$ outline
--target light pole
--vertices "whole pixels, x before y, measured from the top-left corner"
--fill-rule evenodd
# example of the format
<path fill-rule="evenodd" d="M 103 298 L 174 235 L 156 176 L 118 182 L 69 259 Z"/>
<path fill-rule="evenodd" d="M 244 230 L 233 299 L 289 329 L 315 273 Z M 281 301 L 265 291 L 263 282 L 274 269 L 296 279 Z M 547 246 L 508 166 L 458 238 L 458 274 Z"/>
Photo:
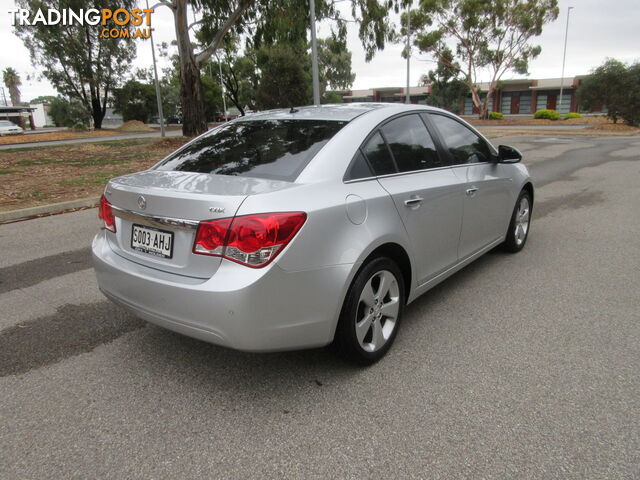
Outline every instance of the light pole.
<path fill-rule="evenodd" d="M 407 63 L 406 91 L 406 96 L 405 101 L 406 105 L 411 103 L 410 96 L 410 34 L 411 36 L 410 27 L 410 10 L 411 6 L 409 4 L 407 7 L 407 36 L 406 41 Z"/>
<path fill-rule="evenodd" d="M 219 71 L 220 82 L 222 95 L 224 114 L 225 122 L 228 121 L 227 112 L 225 93 L 225 87 L 224 85 L 221 64 L 218 54 L 216 52 L 216 57 L 218 61 Z"/>
<path fill-rule="evenodd" d="M 313 88 L 313 93 L 314 103 L 316 106 L 320 106 L 319 71 L 318 66 L 317 47 L 316 30 L 315 7 L 315 0 L 309 0 L 310 12 L 311 32 L 312 54 L 312 66 Z"/>
<path fill-rule="evenodd" d="M 150 33 L 150 37 L 152 54 L 153 62 L 155 85 L 157 104 L 160 126 L 161 133 L 161 137 L 165 137 L 165 131 L 163 111 L 161 94 L 158 77 L 154 43 L 153 42 L 153 35 L 152 33 L 153 29 L 149 25 Z M 159 4 L 154 5 L 153 9 L 161 5 L 164 5 L 161 3 L 157 3 Z M 146 0 L 146 6 L 148 10 L 149 8 L 148 0 Z"/>
<path fill-rule="evenodd" d="M 564 45 L 563 57 L 562 66 L 562 70 L 560 84 L 560 93 L 558 105 L 558 110 L 560 110 L 562 103 L 564 80 L 565 62 L 566 56 L 567 42 L 569 23 L 570 11 L 575 7 L 568 7 L 567 14 L 567 18 L 565 34 Z"/>

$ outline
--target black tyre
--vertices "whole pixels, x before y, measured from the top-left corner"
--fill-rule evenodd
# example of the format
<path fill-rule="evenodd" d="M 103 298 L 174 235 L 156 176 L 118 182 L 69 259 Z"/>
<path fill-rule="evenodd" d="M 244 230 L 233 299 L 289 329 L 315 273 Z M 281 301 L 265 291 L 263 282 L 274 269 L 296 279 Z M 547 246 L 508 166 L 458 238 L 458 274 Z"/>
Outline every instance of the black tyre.
<path fill-rule="evenodd" d="M 342 355 L 351 361 L 366 365 L 374 363 L 384 356 L 391 346 L 396 336 L 404 309 L 405 297 L 405 287 L 401 270 L 394 261 L 384 256 L 368 262 L 355 277 L 345 299 L 336 331 L 334 344 Z"/>
<path fill-rule="evenodd" d="M 512 253 L 516 253 L 524 248 L 530 229 L 531 216 L 533 204 L 530 193 L 526 190 L 522 190 L 519 196 L 513 211 L 506 238 L 503 244 L 503 250 Z"/>

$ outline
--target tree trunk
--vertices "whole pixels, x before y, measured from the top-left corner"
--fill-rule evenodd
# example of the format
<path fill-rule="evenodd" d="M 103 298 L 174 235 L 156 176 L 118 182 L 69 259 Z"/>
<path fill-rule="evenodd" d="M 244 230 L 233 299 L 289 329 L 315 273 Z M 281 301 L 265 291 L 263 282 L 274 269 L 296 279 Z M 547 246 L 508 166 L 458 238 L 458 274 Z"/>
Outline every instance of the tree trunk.
<path fill-rule="evenodd" d="M 190 137 L 199 135 L 208 129 L 206 120 L 200 73 L 194 61 L 188 62 L 181 61 L 181 101 L 182 111 L 183 135 Z M 189 57 L 193 60 L 193 56 Z"/>
<path fill-rule="evenodd" d="M 481 119 L 486 118 L 482 115 L 486 115 L 486 111 L 483 114 L 484 106 L 483 102 L 481 102 L 480 97 L 478 93 L 476 85 L 473 83 L 467 83 L 468 86 L 471 92 L 472 101 L 479 113 L 479 118 Z"/>
<path fill-rule="evenodd" d="M 489 118 L 489 103 L 490 101 L 491 103 L 494 92 L 495 91 L 491 88 L 487 91 L 485 99 L 481 106 L 479 114 L 480 114 L 479 118 L 484 120 Z"/>
<path fill-rule="evenodd" d="M 91 101 L 92 111 L 92 116 L 94 124 L 94 129 L 102 129 L 102 123 L 105 113 L 102 109 L 99 99 L 93 97 Z"/>
<path fill-rule="evenodd" d="M 208 130 L 207 126 L 200 73 L 189 38 L 186 0 L 176 0 L 174 14 L 176 33 L 180 62 L 181 88 L 181 96 L 183 135 L 190 137 L 199 135 Z"/>
<path fill-rule="evenodd" d="M 241 116 L 245 115 L 244 109 L 240 102 L 238 89 L 230 88 L 230 84 L 224 81 L 224 85 L 227 91 L 227 95 L 230 100 L 239 111 Z"/>

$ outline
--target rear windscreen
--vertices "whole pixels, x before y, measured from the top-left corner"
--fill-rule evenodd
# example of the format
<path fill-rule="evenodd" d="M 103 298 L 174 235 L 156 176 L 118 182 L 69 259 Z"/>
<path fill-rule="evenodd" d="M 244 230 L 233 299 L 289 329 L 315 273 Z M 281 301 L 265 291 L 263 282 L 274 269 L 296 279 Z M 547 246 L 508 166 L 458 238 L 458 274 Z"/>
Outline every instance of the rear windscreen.
<path fill-rule="evenodd" d="M 161 170 L 167 170 L 254 177 L 290 181 L 295 180 L 300 173 L 314 156 L 347 122 L 343 121 L 309 120 L 256 120 L 236 122 L 225 125 L 194 141 L 171 155 L 154 168 Z"/>

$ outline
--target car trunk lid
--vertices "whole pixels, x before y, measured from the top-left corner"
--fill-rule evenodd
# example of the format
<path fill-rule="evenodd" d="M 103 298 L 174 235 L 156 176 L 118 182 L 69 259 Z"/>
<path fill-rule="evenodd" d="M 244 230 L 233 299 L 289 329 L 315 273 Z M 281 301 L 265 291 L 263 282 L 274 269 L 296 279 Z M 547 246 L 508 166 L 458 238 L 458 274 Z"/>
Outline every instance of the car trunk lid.
<path fill-rule="evenodd" d="M 116 253 L 137 263 L 164 271 L 192 277 L 209 278 L 215 273 L 221 261 L 220 257 L 196 255 L 192 252 L 198 221 L 233 217 L 247 196 L 282 189 L 293 184 L 286 182 L 247 177 L 216 175 L 189 172 L 148 170 L 143 172 L 119 177 L 110 181 L 105 192 L 106 199 L 112 205 L 116 219 L 116 234 L 108 234 L 111 246 Z M 149 243 L 149 237 L 164 244 L 170 238 L 171 248 L 163 253 L 153 252 L 153 242 L 141 248 L 138 239 L 142 234 Z"/>

